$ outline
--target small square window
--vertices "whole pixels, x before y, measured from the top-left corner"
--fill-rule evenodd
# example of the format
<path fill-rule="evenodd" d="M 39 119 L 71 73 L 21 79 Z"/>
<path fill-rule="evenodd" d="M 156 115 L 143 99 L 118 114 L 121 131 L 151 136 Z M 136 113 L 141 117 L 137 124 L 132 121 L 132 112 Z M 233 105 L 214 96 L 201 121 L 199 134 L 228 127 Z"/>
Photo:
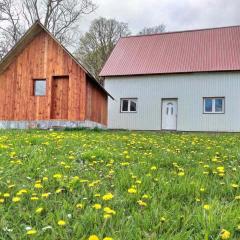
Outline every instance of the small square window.
<path fill-rule="evenodd" d="M 137 99 L 135 98 L 133 99 L 121 99 L 121 103 L 119 104 L 121 104 L 120 109 L 121 107 L 121 112 L 136 112 L 137 110 Z"/>
<path fill-rule="evenodd" d="M 46 80 L 44 79 L 37 79 L 39 80 L 34 80 L 34 96 L 45 96 L 46 94 Z"/>
<path fill-rule="evenodd" d="M 204 113 L 224 113 L 225 109 L 224 110 L 225 106 L 225 98 L 221 97 L 216 97 L 218 98 L 204 98 Z"/>

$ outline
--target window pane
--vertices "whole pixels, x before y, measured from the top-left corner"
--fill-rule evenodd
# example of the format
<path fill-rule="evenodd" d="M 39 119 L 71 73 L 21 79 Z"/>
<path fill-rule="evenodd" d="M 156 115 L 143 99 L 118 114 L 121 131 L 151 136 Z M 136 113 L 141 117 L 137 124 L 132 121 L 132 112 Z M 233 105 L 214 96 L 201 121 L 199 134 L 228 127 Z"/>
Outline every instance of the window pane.
<path fill-rule="evenodd" d="M 123 113 L 124 111 L 128 111 L 128 100 L 122 100 L 122 109 Z"/>
<path fill-rule="evenodd" d="M 34 95 L 37 96 L 45 96 L 46 94 L 46 80 L 35 80 L 34 83 Z"/>
<path fill-rule="evenodd" d="M 208 98 L 206 98 L 205 101 L 205 112 L 212 112 L 212 99 Z"/>
<path fill-rule="evenodd" d="M 131 112 L 135 112 L 136 110 L 136 102 L 132 100 L 130 102 L 130 110 Z"/>
<path fill-rule="evenodd" d="M 219 98 L 217 99 L 215 99 L 215 112 L 223 112 L 223 99 Z"/>

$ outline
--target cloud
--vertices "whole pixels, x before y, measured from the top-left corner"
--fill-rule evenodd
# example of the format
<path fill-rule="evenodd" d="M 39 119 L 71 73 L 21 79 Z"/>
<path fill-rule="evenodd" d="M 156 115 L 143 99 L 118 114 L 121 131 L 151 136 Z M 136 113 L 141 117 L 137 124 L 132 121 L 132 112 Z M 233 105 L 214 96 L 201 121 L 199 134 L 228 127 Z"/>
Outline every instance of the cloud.
<path fill-rule="evenodd" d="M 204 28 L 208 28 L 233 25 L 240 25 L 240 16 L 239 12 L 240 6 L 240 0 L 165 0 L 95 0 L 98 6 L 99 6 L 96 12 L 84 17 L 82 21 L 82 28 L 83 32 L 87 30 L 91 21 L 95 18 L 101 16 L 108 18 L 114 18 L 120 21 L 129 23 L 129 26 L 133 33 L 136 33 L 144 27 L 159 25 L 163 23 L 167 26 L 167 30 L 171 31 Z"/>

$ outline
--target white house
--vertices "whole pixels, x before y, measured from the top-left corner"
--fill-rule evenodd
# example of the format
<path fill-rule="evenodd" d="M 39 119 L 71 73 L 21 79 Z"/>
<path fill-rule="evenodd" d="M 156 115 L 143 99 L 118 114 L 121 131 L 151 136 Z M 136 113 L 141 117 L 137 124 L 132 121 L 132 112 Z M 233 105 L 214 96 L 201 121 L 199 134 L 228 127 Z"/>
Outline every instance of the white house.
<path fill-rule="evenodd" d="M 140 36 L 132 36 L 120 39 L 100 74 L 105 80 L 105 88 L 114 96 L 115 100 L 109 99 L 108 114 L 108 127 L 112 129 L 158 130 L 197 131 L 211 131 L 240 132 L 240 26 L 190 31 L 177 32 Z"/>

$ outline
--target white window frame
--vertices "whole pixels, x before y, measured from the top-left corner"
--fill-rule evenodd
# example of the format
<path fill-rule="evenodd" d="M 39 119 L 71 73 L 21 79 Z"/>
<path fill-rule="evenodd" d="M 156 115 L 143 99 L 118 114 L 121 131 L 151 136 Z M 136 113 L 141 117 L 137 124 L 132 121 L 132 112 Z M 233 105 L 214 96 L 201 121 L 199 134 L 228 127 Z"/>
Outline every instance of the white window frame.
<path fill-rule="evenodd" d="M 138 104 L 137 101 L 139 99 L 135 98 L 121 98 L 120 101 L 120 112 L 123 113 L 136 113 L 137 111 Z M 136 111 L 131 111 L 130 109 L 130 105 L 131 101 L 135 102 L 136 104 Z M 123 111 L 122 109 L 123 105 L 123 101 L 128 101 L 128 109 L 127 111 Z"/>
<path fill-rule="evenodd" d="M 225 112 L 225 97 L 204 97 L 203 100 L 203 113 L 206 114 L 224 114 Z M 207 99 L 211 99 L 212 101 L 212 111 L 210 112 L 206 111 L 206 106 L 205 104 Z M 217 99 L 221 99 L 223 104 L 222 105 L 222 110 L 221 112 L 217 111 L 216 110 L 216 101 Z"/>

